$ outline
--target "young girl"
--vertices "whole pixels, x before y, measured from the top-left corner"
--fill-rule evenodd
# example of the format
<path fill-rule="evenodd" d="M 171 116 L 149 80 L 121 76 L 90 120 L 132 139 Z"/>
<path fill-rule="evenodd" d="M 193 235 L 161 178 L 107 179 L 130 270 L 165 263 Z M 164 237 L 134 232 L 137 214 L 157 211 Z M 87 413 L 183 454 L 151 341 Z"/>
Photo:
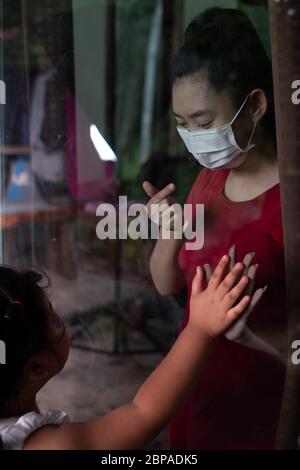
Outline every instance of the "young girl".
<path fill-rule="evenodd" d="M 88 422 L 70 423 L 67 415 L 59 410 L 39 411 L 36 401 L 37 392 L 56 374 L 63 368 L 69 354 L 69 341 L 67 332 L 61 320 L 54 311 L 40 283 L 42 276 L 34 271 L 19 271 L 6 267 L 0 267 L 0 339 L 6 343 L 6 364 L 0 365 L 0 436 L 3 449 L 22 449 L 26 450 L 51 449 L 87 450 L 98 449 L 135 449 L 144 448 L 161 431 L 192 389 L 200 374 L 214 337 L 226 330 L 233 321 L 237 319 L 254 300 L 258 301 L 264 290 L 259 288 L 253 295 L 245 295 L 245 287 L 249 293 L 250 277 L 243 263 L 238 263 L 227 273 L 229 255 L 224 255 L 219 262 L 204 290 L 204 270 L 199 266 L 193 280 L 189 320 L 184 330 L 168 354 L 140 388 L 130 404 L 123 406 L 104 416 Z"/>

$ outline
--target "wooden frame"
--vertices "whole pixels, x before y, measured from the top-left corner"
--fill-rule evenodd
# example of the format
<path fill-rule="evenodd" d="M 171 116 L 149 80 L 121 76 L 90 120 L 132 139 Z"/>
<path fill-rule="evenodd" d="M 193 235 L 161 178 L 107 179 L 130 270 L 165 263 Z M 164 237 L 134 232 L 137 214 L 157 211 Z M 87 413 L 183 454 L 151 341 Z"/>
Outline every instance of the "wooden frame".
<path fill-rule="evenodd" d="M 276 449 L 296 449 L 300 428 L 300 368 L 292 363 L 291 356 L 293 352 L 292 344 L 295 339 L 300 339 L 300 290 L 298 285 L 300 261 L 300 161 L 299 157 L 300 143 L 300 135 L 296 128 L 300 121 L 300 107 L 292 103 L 292 82 L 300 77 L 300 59 L 299 55 L 300 43 L 300 21 L 299 0 L 289 0 L 289 2 L 277 2 L 269 0 L 269 13 L 272 53 L 276 122 L 278 154 L 279 165 L 284 238 L 288 309 L 288 347 L 289 351 L 285 386 L 280 419 L 277 432 Z"/>

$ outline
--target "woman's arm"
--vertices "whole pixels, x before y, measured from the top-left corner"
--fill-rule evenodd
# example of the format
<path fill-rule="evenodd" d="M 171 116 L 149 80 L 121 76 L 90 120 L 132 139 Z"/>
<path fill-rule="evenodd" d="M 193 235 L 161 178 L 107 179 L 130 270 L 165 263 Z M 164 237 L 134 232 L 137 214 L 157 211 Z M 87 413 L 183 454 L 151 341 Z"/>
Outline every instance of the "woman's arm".
<path fill-rule="evenodd" d="M 244 266 L 240 263 L 224 278 L 224 272 L 229 259 L 226 255 L 218 264 L 205 291 L 202 285 L 204 275 L 202 269 L 198 267 L 197 272 L 193 280 L 190 304 L 190 318 L 188 324 L 179 337 L 168 354 L 140 388 L 131 403 L 121 407 L 103 417 L 90 422 L 82 423 L 66 424 L 57 428 L 48 426 L 38 431 L 27 440 L 24 449 L 137 449 L 145 447 L 166 424 L 191 391 L 199 376 L 207 358 L 213 338 L 222 332 L 244 311 L 250 300 L 250 296 L 244 296 L 240 302 L 233 306 L 241 296 L 249 279 L 244 275 L 236 285 L 236 278 Z"/>
<path fill-rule="evenodd" d="M 161 228 L 159 229 L 160 237 L 157 241 L 151 255 L 150 262 L 150 270 L 155 287 L 161 295 L 169 295 L 174 294 L 184 287 L 186 283 L 183 273 L 178 265 L 177 257 L 179 250 L 183 243 L 183 239 L 174 239 L 176 238 L 164 239 L 161 238 Z"/>

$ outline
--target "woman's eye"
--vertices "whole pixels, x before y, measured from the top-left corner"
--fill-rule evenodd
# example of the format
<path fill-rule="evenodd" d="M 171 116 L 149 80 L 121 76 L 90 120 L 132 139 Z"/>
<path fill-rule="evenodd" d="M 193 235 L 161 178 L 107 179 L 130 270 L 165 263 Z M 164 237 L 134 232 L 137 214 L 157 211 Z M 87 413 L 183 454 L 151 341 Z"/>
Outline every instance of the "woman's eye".
<path fill-rule="evenodd" d="M 187 125 L 185 123 L 181 123 L 177 122 L 177 125 L 180 127 L 184 127 Z"/>
<path fill-rule="evenodd" d="M 204 123 L 202 123 L 198 125 L 198 127 L 206 129 L 209 128 L 212 123 L 212 121 L 210 122 L 202 124 Z"/>

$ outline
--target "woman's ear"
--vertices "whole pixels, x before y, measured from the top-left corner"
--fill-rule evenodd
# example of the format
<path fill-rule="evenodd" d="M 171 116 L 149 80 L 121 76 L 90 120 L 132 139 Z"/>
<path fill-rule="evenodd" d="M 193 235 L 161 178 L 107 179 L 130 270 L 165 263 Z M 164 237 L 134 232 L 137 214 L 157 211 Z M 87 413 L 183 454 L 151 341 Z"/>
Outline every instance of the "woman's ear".
<path fill-rule="evenodd" d="M 267 98 L 265 92 L 261 89 L 253 89 L 249 95 L 249 107 L 253 122 L 257 122 L 262 119 L 262 118 L 265 114 L 267 110 L 268 105 Z"/>

